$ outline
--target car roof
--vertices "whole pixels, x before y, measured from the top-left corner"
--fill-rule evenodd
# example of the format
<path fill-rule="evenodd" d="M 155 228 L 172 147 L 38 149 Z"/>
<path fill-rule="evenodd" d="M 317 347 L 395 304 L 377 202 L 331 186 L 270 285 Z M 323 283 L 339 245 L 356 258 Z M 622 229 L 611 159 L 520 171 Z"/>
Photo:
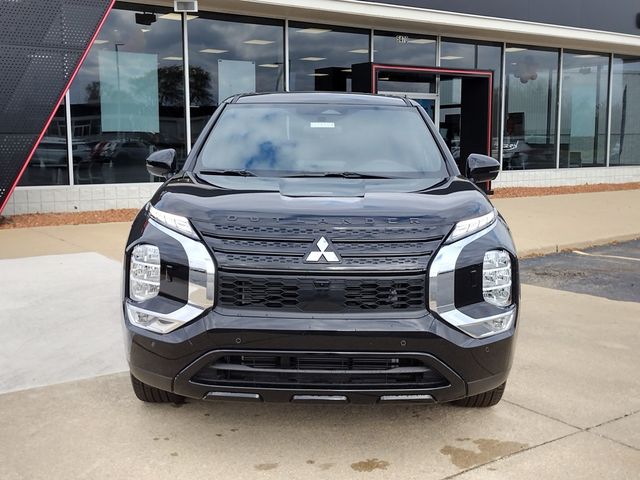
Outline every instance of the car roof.
<path fill-rule="evenodd" d="M 311 104 L 315 103 L 320 104 L 349 104 L 387 106 L 410 106 L 409 102 L 403 98 L 398 96 L 365 94 L 361 93 L 321 92 L 280 92 L 276 93 L 243 94 L 236 96 L 230 99 L 230 103 L 244 104 L 269 104 L 290 103 Z"/>

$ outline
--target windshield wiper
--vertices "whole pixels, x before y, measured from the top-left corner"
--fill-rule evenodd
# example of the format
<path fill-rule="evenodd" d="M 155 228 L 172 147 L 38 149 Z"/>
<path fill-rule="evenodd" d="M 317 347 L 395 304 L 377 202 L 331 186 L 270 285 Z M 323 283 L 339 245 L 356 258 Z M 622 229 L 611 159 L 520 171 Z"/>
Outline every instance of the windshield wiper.
<path fill-rule="evenodd" d="M 216 170 L 201 170 L 195 173 L 203 175 L 214 175 L 231 176 L 254 177 L 258 175 L 250 171 L 246 170 L 231 170 L 220 169 Z"/>
<path fill-rule="evenodd" d="M 359 173 L 346 171 L 347 172 L 310 172 L 288 175 L 282 178 L 293 178 L 316 177 L 331 177 L 342 178 L 365 179 L 389 179 L 393 177 L 370 174 Z"/>

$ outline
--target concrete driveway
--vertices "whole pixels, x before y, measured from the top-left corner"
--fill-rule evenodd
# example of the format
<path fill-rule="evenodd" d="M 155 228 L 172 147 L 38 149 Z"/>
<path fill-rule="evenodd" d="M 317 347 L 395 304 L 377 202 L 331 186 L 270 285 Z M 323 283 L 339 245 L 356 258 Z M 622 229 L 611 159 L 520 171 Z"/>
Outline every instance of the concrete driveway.
<path fill-rule="evenodd" d="M 142 404 L 133 397 L 125 372 L 0 395 L 0 479 L 140 478 L 161 479 L 266 478 L 368 478 L 441 479 L 459 475 L 463 478 L 585 478 L 637 478 L 640 470 L 640 378 L 636 371 L 640 361 L 640 305 L 525 285 L 523 294 L 525 301 L 517 355 L 504 400 L 495 408 L 478 410 L 441 406 L 382 406 L 364 407 L 342 406 L 215 404 L 194 401 L 180 407 Z"/>
<path fill-rule="evenodd" d="M 194 401 L 181 406 L 143 404 L 132 396 L 127 372 L 103 375 L 109 371 L 125 369 L 117 313 L 108 304 L 118 302 L 118 289 L 98 285 L 100 304 L 89 311 L 74 311 L 72 306 L 51 296 L 28 312 L 25 305 L 0 322 L 5 336 L 1 370 L 5 390 L 18 390 L 0 395 L 0 479 L 141 478 L 160 479 L 261 478 L 367 478 L 440 479 L 459 475 L 463 478 L 638 478 L 640 467 L 640 329 L 640 304 L 525 285 L 523 312 L 516 359 L 503 402 L 491 409 L 475 410 L 444 406 L 337 406 L 216 404 Z M 102 271 L 102 281 L 117 285 L 120 273 L 117 262 L 95 254 L 69 254 L 39 259 L 39 276 L 51 278 L 47 267 L 75 272 L 78 290 L 70 290 L 67 282 L 60 285 L 80 300 L 90 279 L 82 274 L 81 263 L 87 272 Z M 47 308 L 57 308 L 72 316 L 66 323 L 57 324 Z M 24 263 L 22 281 L 28 281 L 36 268 Z M 2 276 L 0 290 L 6 292 L 15 281 Z M 37 317 L 47 323 L 34 330 L 30 325 Z M 1 260 L 0 267 L 5 273 L 9 260 Z"/>

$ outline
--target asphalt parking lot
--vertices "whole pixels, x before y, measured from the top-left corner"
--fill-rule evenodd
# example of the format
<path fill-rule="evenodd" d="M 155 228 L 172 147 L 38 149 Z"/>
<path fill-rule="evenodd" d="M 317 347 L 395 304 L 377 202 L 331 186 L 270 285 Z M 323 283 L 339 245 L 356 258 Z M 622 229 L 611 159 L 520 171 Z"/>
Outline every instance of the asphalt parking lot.
<path fill-rule="evenodd" d="M 69 250 L 61 254 L 0 260 L 0 286 L 5 308 L 0 320 L 4 344 L 0 354 L 0 479 L 145 478 L 161 479 L 260 478 L 400 478 L 405 479 L 564 478 L 639 478 L 640 457 L 640 304 L 634 296 L 640 272 L 638 241 L 572 253 L 535 258 L 522 261 L 523 293 L 522 315 L 515 361 L 503 401 L 494 408 L 477 410 L 446 406 L 333 406 L 212 403 L 191 401 L 181 406 L 144 404 L 136 400 L 130 388 L 122 346 L 118 306 L 121 263 L 98 253 Z M 560 279 L 550 273 L 573 269 L 583 273 Z"/>
<path fill-rule="evenodd" d="M 522 282 L 543 287 L 598 296 L 621 301 L 640 302 L 640 240 L 631 241 L 583 249 L 574 249 L 567 252 L 525 259 L 521 264 L 521 278 Z"/>

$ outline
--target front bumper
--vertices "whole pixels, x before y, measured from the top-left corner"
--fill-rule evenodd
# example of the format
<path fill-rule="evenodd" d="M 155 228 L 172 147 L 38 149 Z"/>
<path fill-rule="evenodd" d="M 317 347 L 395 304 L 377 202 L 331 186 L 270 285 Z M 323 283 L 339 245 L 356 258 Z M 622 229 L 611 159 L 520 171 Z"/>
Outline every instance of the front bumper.
<path fill-rule="evenodd" d="M 427 312 L 411 318 L 362 317 L 345 319 L 312 317 L 308 318 L 245 316 L 225 314 L 213 310 L 199 319 L 173 332 L 161 335 L 138 328 L 125 320 L 128 356 L 131 373 L 146 384 L 190 398 L 213 400 L 224 399 L 273 402 L 387 403 L 404 401 L 447 402 L 491 390 L 506 381 L 511 366 L 517 320 L 508 331 L 486 339 L 474 339 L 438 320 Z M 271 356 L 322 355 L 359 358 L 371 357 L 411 358 L 442 378 L 441 382 L 406 384 L 350 384 L 343 382 L 334 385 L 323 382 L 316 384 L 298 380 L 277 383 L 263 382 L 259 378 L 238 384 L 226 382 L 202 381 L 201 377 L 193 378 L 203 369 L 225 355 L 248 356 L 257 354 Z M 299 371 L 288 370 L 297 378 Z"/>

